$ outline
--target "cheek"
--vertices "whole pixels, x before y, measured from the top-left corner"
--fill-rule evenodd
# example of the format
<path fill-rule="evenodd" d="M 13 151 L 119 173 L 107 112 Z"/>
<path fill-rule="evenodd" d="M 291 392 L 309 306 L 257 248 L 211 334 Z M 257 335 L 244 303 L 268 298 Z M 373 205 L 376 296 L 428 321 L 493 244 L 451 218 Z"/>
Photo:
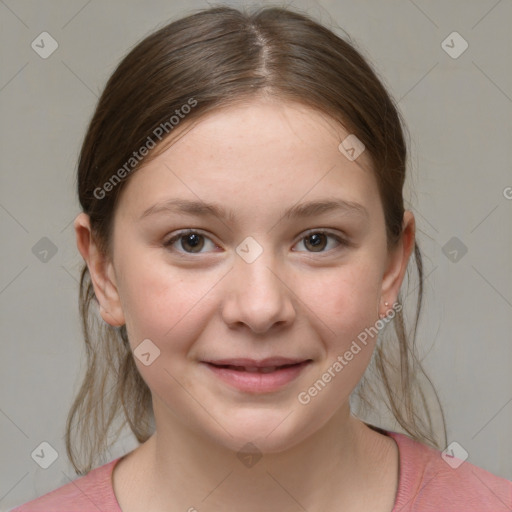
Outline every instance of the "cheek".
<path fill-rule="evenodd" d="M 172 343 L 174 352 L 184 352 L 188 340 L 193 339 L 201 330 L 208 316 L 208 296 L 218 278 L 209 273 L 177 268 L 157 258 L 145 261 L 131 254 L 119 262 L 122 278 L 119 284 L 119 291 L 126 322 L 127 330 L 133 348 L 144 339 L 149 338 L 159 346 Z"/>
<path fill-rule="evenodd" d="M 297 397 L 302 411 L 309 417 L 313 426 L 328 420 L 332 413 L 345 403 L 363 376 L 371 359 L 378 336 L 378 330 L 374 328 L 378 317 L 377 309 L 380 287 L 378 267 L 370 261 L 364 263 L 364 258 L 360 258 L 358 264 L 342 267 L 330 273 L 329 280 L 321 279 L 323 289 L 317 289 L 308 295 L 310 302 L 305 301 L 318 317 L 322 326 L 322 337 L 325 348 L 324 358 L 317 373 L 301 391 L 301 395 Z"/>
<path fill-rule="evenodd" d="M 377 308 L 381 284 L 377 266 L 361 257 L 356 263 L 329 270 L 322 276 L 317 276 L 314 280 L 316 286 L 311 286 L 311 281 L 305 280 L 301 294 L 304 301 L 325 325 L 329 336 L 329 350 L 341 351 L 365 329 L 375 324 L 378 317 Z"/>
<path fill-rule="evenodd" d="M 219 299 L 216 287 L 223 274 L 205 270 L 181 268 L 171 265 L 162 258 L 147 254 L 133 252 L 126 252 L 118 261 L 121 279 L 118 285 L 128 332 L 132 346 L 136 346 L 144 339 L 149 338 L 158 344 L 173 342 L 173 351 L 182 351 L 190 340 L 197 338 L 205 326 L 215 305 L 211 302 Z M 322 331 L 327 333 L 331 350 L 341 350 L 364 329 L 374 324 L 378 317 L 377 308 L 380 286 L 378 269 L 375 261 L 370 256 L 370 251 L 361 251 L 345 265 L 327 269 L 316 269 L 310 272 L 297 271 L 291 280 L 294 284 L 290 300 L 295 301 L 294 294 L 299 300 L 295 307 Z"/>
<path fill-rule="evenodd" d="M 179 269 L 168 264 L 157 263 L 156 257 L 150 265 L 141 264 L 141 260 L 135 261 L 127 258 L 125 268 L 131 267 L 133 271 L 125 275 L 120 288 L 120 294 L 123 298 L 123 307 L 130 344 L 135 355 L 134 359 L 140 374 L 158 400 L 166 404 L 172 395 L 173 408 L 190 407 L 190 398 L 182 389 L 193 389 L 193 379 L 183 369 L 183 364 L 196 340 L 200 337 L 211 316 L 213 294 L 211 292 L 219 277 L 206 272 L 195 272 L 184 269 Z M 147 338 L 160 350 L 159 355 L 147 366 L 137 356 L 137 347 Z"/>

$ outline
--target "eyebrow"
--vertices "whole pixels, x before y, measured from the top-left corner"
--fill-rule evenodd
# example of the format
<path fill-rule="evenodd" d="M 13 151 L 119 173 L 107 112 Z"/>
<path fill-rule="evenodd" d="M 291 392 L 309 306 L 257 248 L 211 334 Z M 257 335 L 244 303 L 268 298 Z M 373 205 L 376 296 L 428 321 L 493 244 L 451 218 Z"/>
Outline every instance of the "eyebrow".
<path fill-rule="evenodd" d="M 181 213 L 193 215 L 199 217 L 216 217 L 227 220 L 234 223 L 236 216 L 235 212 L 220 205 L 211 203 L 176 198 L 159 202 L 145 210 L 141 215 L 140 219 L 160 213 Z M 283 213 L 281 218 L 289 220 L 296 218 L 306 218 L 312 216 L 335 211 L 345 215 L 351 215 L 368 219 L 369 215 L 367 209 L 361 204 L 356 202 L 335 198 L 307 202 L 292 206 Z"/>

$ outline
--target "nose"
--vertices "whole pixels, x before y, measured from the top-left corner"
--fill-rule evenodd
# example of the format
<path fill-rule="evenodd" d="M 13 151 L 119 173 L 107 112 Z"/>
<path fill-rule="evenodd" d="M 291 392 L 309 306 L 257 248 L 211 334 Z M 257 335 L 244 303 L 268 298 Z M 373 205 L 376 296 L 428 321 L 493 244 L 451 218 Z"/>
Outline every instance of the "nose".
<path fill-rule="evenodd" d="M 230 328 L 239 328 L 245 326 L 255 333 L 262 334 L 275 327 L 283 328 L 293 322 L 296 314 L 293 297 L 292 284 L 287 281 L 283 267 L 273 256 L 270 251 L 265 251 L 254 261 L 249 263 L 237 255 L 230 276 L 222 309 L 222 315 L 225 322 Z"/>

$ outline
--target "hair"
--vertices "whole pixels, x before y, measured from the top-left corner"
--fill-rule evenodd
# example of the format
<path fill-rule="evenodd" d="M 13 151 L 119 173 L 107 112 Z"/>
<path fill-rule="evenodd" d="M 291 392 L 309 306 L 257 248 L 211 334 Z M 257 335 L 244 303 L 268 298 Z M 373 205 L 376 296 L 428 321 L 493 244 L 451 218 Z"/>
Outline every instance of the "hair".
<path fill-rule="evenodd" d="M 327 114 L 363 142 L 371 161 L 384 211 L 388 249 L 401 240 L 404 209 L 403 190 L 406 174 L 407 150 L 401 118 L 397 107 L 372 68 L 355 46 L 308 16 L 282 7 L 261 7 L 251 12 L 223 6 L 197 11 L 158 29 L 131 49 L 108 80 L 85 135 L 78 162 L 77 183 L 80 206 L 89 217 L 95 242 L 105 255 L 109 255 L 114 214 L 120 195 L 130 177 L 125 164 L 131 160 L 134 171 L 142 164 L 133 165 L 134 151 L 148 144 L 157 127 L 168 127 L 171 116 L 184 105 L 196 102 L 181 126 L 186 126 L 209 112 L 250 101 L 258 95 L 302 104 Z M 112 444 L 108 438 L 117 420 L 121 422 L 114 439 L 127 424 L 139 443 L 145 442 L 154 432 L 151 392 L 137 370 L 125 327 L 112 327 L 101 320 L 88 268 L 84 265 L 81 272 L 79 298 L 86 353 L 86 371 L 67 418 L 65 439 L 67 454 L 78 475 L 87 473 Z M 424 374 L 433 390 L 442 416 L 442 441 L 446 446 L 446 427 L 439 399 L 416 354 L 416 332 L 421 310 L 423 291 L 423 269 L 421 252 L 415 240 L 414 259 L 418 275 L 416 312 L 411 333 L 407 333 L 402 308 L 393 317 L 394 335 L 385 343 L 377 343 L 371 364 L 379 381 L 373 389 L 366 372 L 356 389 L 362 407 L 372 409 L 371 394 L 382 393 L 377 402 L 384 403 L 404 432 L 416 440 L 440 448 L 431 413 L 419 376 Z M 141 162 L 148 163 L 168 141 L 164 138 Z M 115 173 L 120 179 L 113 183 Z"/>

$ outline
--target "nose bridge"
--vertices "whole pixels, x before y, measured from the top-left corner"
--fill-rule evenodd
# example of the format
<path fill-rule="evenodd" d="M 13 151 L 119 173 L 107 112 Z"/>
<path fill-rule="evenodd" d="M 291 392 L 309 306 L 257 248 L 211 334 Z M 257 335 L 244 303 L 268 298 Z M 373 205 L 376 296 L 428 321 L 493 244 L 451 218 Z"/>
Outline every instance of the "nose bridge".
<path fill-rule="evenodd" d="M 282 281 L 278 278 L 281 267 L 278 263 L 276 257 L 272 254 L 270 250 L 267 250 L 257 257 L 254 261 L 248 262 L 242 259 L 236 263 L 239 272 L 242 278 L 242 291 L 251 294 L 256 300 L 258 296 L 266 298 L 268 300 L 275 299 L 281 292 Z"/>
<path fill-rule="evenodd" d="M 283 266 L 273 251 L 269 248 L 265 248 L 252 237 L 248 237 L 237 247 L 229 296 L 227 300 L 223 311 L 226 322 L 230 324 L 243 323 L 256 332 L 264 332 L 276 323 L 289 323 L 294 315 L 293 305 L 283 272 Z"/>

